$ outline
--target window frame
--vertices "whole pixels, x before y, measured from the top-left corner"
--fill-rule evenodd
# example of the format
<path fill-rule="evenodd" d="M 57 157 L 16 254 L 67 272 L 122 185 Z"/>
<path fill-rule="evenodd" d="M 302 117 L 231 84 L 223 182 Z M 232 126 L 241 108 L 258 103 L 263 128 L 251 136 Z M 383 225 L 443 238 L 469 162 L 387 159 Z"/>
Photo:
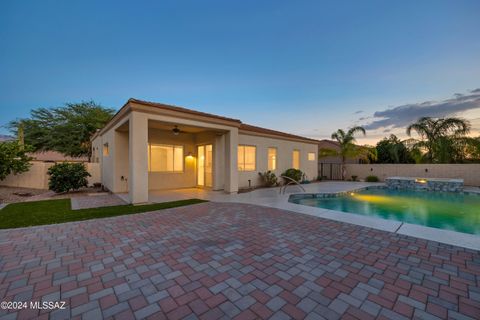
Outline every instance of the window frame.
<path fill-rule="evenodd" d="M 109 148 L 109 143 L 107 142 L 103 144 L 102 154 L 104 157 L 108 157 L 110 155 Z"/>
<path fill-rule="evenodd" d="M 237 149 L 237 170 L 240 172 L 251 172 L 256 171 L 257 165 L 257 147 L 256 145 L 238 144 Z M 254 148 L 255 152 L 254 161 L 254 168 L 250 170 L 251 169 L 247 170 L 245 168 L 245 157 L 246 153 L 245 151 L 245 147 L 249 147 Z M 240 168 L 240 159 L 238 158 L 239 148 L 242 147 L 243 147 L 243 169 Z"/>
<path fill-rule="evenodd" d="M 276 171 L 278 167 L 278 148 L 276 147 L 268 147 L 267 150 L 267 170 L 272 171 Z M 274 163 L 273 168 L 274 169 L 270 168 L 270 149 L 275 150 L 275 153 L 273 161 Z"/>
<path fill-rule="evenodd" d="M 166 144 L 160 143 L 150 143 L 149 141 L 148 146 L 148 171 L 149 173 L 172 174 L 180 174 L 185 173 L 185 146 L 183 145 Z M 169 147 L 173 148 L 172 153 L 172 164 L 173 168 L 172 171 L 168 170 L 163 171 L 159 170 L 152 170 L 152 155 L 151 148 L 152 146 Z M 181 162 L 182 168 L 183 169 L 175 171 L 175 148 L 181 148 L 182 150 Z"/>
<path fill-rule="evenodd" d="M 292 152 L 292 168 L 299 170 L 300 170 L 301 166 L 301 153 L 299 149 L 293 149 Z M 298 152 L 298 165 L 296 168 L 294 161 L 295 163 L 295 155 L 294 157 L 295 152 Z"/>

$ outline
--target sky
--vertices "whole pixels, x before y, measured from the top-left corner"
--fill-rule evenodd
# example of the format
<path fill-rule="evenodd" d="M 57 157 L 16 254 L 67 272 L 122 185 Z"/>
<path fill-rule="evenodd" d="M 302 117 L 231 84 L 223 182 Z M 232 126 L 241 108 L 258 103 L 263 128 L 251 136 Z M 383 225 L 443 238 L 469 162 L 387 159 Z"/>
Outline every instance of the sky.
<path fill-rule="evenodd" d="M 118 110 L 130 97 L 176 105 L 239 119 L 246 123 L 320 139 L 327 138 L 337 129 L 360 125 L 367 127 L 367 136 L 357 141 L 371 144 L 391 132 L 405 137 L 405 126 L 422 116 L 457 116 L 466 118 L 472 122 L 472 134 L 480 134 L 480 1 L 366 1 L 208 1 L 48 1 L 5 0 L 0 2 L 0 126 L 0 134 L 8 134 L 5 124 L 14 119 L 28 117 L 30 110 L 39 107 L 57 107 L 65 103 L 91 100 Z"/>

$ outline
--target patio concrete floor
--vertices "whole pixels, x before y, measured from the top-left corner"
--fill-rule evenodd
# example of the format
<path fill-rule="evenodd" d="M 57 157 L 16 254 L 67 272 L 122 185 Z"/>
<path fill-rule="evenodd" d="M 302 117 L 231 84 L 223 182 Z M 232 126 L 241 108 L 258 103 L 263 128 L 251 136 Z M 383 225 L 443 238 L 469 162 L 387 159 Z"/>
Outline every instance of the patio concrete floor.
<path fill-rule="evenodd" d="M 66 310 L 0 310 L 0 319 L 102 319 L 267 319 L 383 319 L 408 319 L 414 317 L 421 319 L 475 319 L 480 315 L 480 252 L 416 238 L 273 208 L 248 204 L 211 202 L 191 206 L 112 218 L 0 231 L 0 296 L 2 301 L 66 301 Z"/>

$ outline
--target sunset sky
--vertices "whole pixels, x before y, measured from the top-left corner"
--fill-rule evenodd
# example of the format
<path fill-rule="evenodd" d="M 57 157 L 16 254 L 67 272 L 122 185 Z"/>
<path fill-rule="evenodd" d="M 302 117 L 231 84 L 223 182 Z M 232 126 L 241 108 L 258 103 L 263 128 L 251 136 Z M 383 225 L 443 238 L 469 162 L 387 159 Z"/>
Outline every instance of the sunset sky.
<path fill-rule="evenodd" d="M 480 135 L 480 1 L 234 1 L 7 1 L 0 1 L 0 127 L 0 135 L 9 133 L 4 126 L 10 120 L 27 116 L 32 108 L 60 106 L 64 103 L 90 100 L 118 110 L 129 97 L 177 105 L 239 119 L 246 123 L 320 139 L 327 138 L 338 128 L 360 125 L 366 126 L 368 136 L 358 142 L 372 144 L 382 137 L 393 133 L 405 137 L 405 126 L 422 116 L 459 116 L 471 120 L 474 135 Z"/>

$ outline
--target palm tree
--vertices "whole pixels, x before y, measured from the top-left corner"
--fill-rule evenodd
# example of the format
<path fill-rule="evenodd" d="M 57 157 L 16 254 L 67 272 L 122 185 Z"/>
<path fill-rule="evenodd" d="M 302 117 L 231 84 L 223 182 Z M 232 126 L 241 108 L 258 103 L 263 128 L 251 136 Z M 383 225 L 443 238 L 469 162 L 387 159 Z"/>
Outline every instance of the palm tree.
<path fill-rule="evenodd" d="M 407 135 L 411 136 L 413 130 L 420 136 L 420 140 L 415 140 L 415 147 L 421 149 L 425 150 L 424 156 L 427 162 L 448 162 L 446 156 L 450 154 L 453 156 L 452 149 L 455 146 L 455 142 L 465 138 L 465 135 L 469 133 L 471 127 L 468 120 L 453 117 L 451 118 L 441 118 L 437 119 L 429 117 L 422 117 L 416 122 L 407 127 L 406 131 Z M 451 152 L 445 150 L 452 150 Z"/>
<path fill-rule="evenodd" d="M 351 158 L 362 158 L 368 160 L 368 158 L 375 158 L 375 155 L 371 148 L 359 146 L 355 145 L 356 140 L 355 135 L 357 133 L 362 133 L 365 137 L 366 133 L 364 128 L 360 126 L 355 126 L 346 131 L 339 129 L 336 132 L 332 133 L 331 138 L 339 143 L 340 150 L 338 150 L 327 148 L 323 148 L 319 150 L 320 157 L 335 156 L 341 157 L 342 165 L 342 178 L 344 181 L 346 174 L 346 170 L 345 165 L 346 159 Z"/>

